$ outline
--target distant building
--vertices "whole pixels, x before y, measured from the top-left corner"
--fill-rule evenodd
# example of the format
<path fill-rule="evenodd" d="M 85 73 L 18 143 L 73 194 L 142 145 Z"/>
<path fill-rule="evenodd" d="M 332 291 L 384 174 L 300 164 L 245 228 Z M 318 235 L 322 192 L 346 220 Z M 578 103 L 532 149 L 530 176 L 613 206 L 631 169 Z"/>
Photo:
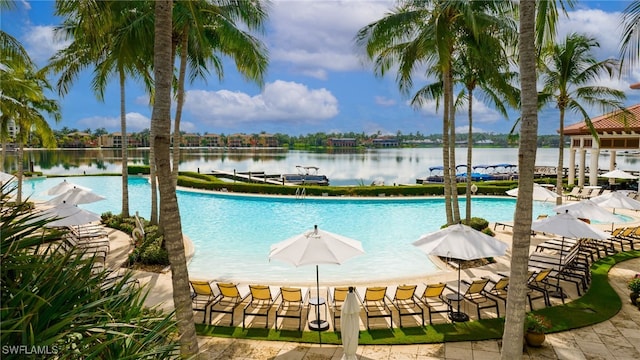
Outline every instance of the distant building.
<path fill-rule="evenodd" d="M 357 142 L 355 138 L 329 138 L 327 142 L 327 146 L 332 147 L 355 147 L 357 146 Z"/>

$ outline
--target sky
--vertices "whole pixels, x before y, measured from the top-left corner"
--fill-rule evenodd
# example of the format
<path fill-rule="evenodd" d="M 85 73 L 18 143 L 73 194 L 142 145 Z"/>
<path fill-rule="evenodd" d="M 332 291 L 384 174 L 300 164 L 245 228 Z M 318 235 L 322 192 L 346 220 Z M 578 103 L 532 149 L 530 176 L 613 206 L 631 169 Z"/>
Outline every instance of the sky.
<path fill-rule="evenodd" d="M 215 76 L 188 84 L 181 129 L 189 133 L 283 133 L 291 135 L 304 135 L 317 132 L 344 132 L 394 134 L 400 131 L 404 133 L 438 134 L 442 132 L 442 109 L 436 110 L 435 103 L 429 103 L 417 110 L 410 106 L 408 96 L 400 94 L 393 72 L 383 77 L 376 77 L 370 64 L 355 45 L 354 38 L 360 28 L 383 17 L 394 5 L 394 1 L 352 0 L 273 0 L 269 9 L 269 17 L 264 34 L 255 34 L 266 44 L 269 54 L 269 64 L 263 88 L 246 81 L 236 71 L 233 62 L 225 60 L 224 77 L 221 81 Z M 113 79 L 106 88 L 104 102 L 98 101 L 90 88 L 91 73 L 88 69 L 81 74 L 63 98 L 52 92 L 51 97 L 59 100 L 62 108 L 62 122 L 51 124 L 54 129 L 65 127 L 83 130 L 104 127 L 110 132 L 120 131 L 118 78 Z M 53 30 L 61 21 L 53 15 L 54 1 L 22 1 L 12 11 L 3 10 L 0 16 L 2 30 L 17 38 L 25 47 L 33 59 L 41 66 L 58 50 L 69 44 L 55 36 Z M 560 19 L 558 40 L 572 32 L 583 33 L 596 38 L 601 46 L 593 51 L 597 59 L 616 58 L 619 52 L 621 13 L 630 1 L 578 1 L 574 9 Z M 144 90 L 137 81 L 127 81 L 126 100 L 128 132 L 136 132 L 150 127 L 151 108 Z M 518 116 L 514 110 L 506 119 L 490 106 L 474 99 L 473 131 L 480 133 L 508 133 Z M 626 91 L 626 106 L 640 103 L 640 90 L 630 90 L 629 84 L 640 82 L 640 69 L 634 68 L 613 79 L 599 79 L 598 84 Z M 558 112 L 551 106 L 539 113 L 539 134 L 556 134 L 558 127 Z M 466 109 L 456 114 L 456 125 L 458 133 L 466 133 L 468 126 Z M 583 120 L 576 114 L 567 114 L 565 121 L 567 125 Z M 413 82 L 423 85 L 434 80 L 415 77 Z M 601 109 L 588 109 L 591 117 L 601 115 Z"/>

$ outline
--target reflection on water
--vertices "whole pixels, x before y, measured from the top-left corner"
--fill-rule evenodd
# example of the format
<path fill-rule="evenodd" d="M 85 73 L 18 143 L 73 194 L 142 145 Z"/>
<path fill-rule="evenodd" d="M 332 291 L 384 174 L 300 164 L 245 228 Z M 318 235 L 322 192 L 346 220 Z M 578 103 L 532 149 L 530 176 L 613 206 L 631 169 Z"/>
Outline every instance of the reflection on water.
<path fill-rule="evenodd" d="M 180 170 L 206 173 L 214 170 L 263 172 L 270 174 L 295 173 L 297 165 L 320 167 L 319 173 L 326 175 L 330 180 L 332 185 L 343 185 L 370 184 L 375 180 L 384 180 L 385 184 L 415 184 L 415 179 L 427 176 L 429 167 L 442 165 L 442 150 L 437 148 L 369 149 L 365 150 L 347 149 L 334 149 L 329 151 L 317 152 L 297 150 L 248 148 L 240 149 L 220 149 L 201 148 L 181 150 Z M 34 170 L 49 174 L 86 174 L 117 173 L 121 172 L 121 151 L 117 149 L 75 149 L 71 150 L 25 150 L 25 170 L 33 163 Z M 473 148 L 473 165 L 507 163 L 517 164 L 517 148 Z M 536 166 L 556 166 L 558 149 L 543 148 L 537 151 Z M 636 170 L 640 161 L 640 156 L 618 152 L 615 160 L 619 168 L 625 170 Z M 149 149 L 131 149 L 128 153 L 130 165 L 148 165 L 149 157 Z M 5 171 L 14 171 L 17 167 L 15 154 L 9 153 L 5 161 Z M 599 162 L 601 169 L 607 169 L 610 162 L 610 153 L 601 152 Z M 456 151 L 456 164 L 466 164 L 466 151 Z M 565 154 L 566 167 L 568 163 L 568 150 Z M 588 153 L 585 164 L 589 164 Z"/>

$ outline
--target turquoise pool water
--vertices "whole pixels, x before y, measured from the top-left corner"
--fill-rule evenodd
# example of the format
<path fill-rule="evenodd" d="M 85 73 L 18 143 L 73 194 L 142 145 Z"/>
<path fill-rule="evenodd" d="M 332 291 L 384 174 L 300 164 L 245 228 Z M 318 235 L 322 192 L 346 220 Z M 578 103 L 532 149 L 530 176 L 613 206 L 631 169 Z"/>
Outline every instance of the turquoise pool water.
<path fill-rule="evenodd" d="M 320 265 L 321 282 L 336 283 L 351 281 L 386 280 L 426 275 L 437 270 L 428 257 L 410 244 L 423 234 L 435 231 L 445 222 L 444 201 L 440 199 L 357 200 L 353 199 L 310 199 L 298 200 L 290 198 L 258 197 L 178 191 L 183 231 L 195 244 L 195 255 L 189 265 L 191 276 L 220 280 L 262 282 L 288 282 L 311 283 L 315 281 L 315 270 L 312 266 L 296 268 L 288 264 L 275 261 L 269 262 L 268 255 L 270 245 L 311 229 L 315 223 L 322 229 L 344 235 L 362 241 L 366 255 L 351 259 L 342 265 Z M 79 206 L 98 213 L 108 211 L 121 212 L 121 177 L 74 177 L 67 180 L 89 188 L 108 199 Z M 473 202 L 473 215 L 495 222 L 513 221 L 515 198 L 476 198 Z M 150 188 L 146 178 L 130 177 L 129 183 L 130 211 L 148 219 L 150 211 Z M 48 189 L 61 182 L 62 178 L 27 180 L 24 186 L 24 194 L 43 201 L 52 197 L 45 195 Z M 533 216 L 553 213 L 552 204 L 536 202 Z M 463 199 L 460 203 L 461 211 L 466 207 Z"/>

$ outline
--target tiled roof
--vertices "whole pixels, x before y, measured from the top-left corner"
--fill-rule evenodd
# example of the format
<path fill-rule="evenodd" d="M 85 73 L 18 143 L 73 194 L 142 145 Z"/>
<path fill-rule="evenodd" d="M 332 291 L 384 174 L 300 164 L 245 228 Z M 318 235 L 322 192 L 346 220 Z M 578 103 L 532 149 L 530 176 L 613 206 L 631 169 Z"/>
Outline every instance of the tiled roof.
<path fill-rule="evenodd" d="M 633 132 L 640 133 L 640 103 L 626 108 L 630 114 L 626 115 L 627 127 L 624 124 L 625 113 L 618 111 L 612 112 L 590 119 L 594 127 L 599 134 L 617 132 L 617 133 L 626 132 Z M 584 121 L 564 127 L 564 135 L 588 135 L 592 133 Z"/>

